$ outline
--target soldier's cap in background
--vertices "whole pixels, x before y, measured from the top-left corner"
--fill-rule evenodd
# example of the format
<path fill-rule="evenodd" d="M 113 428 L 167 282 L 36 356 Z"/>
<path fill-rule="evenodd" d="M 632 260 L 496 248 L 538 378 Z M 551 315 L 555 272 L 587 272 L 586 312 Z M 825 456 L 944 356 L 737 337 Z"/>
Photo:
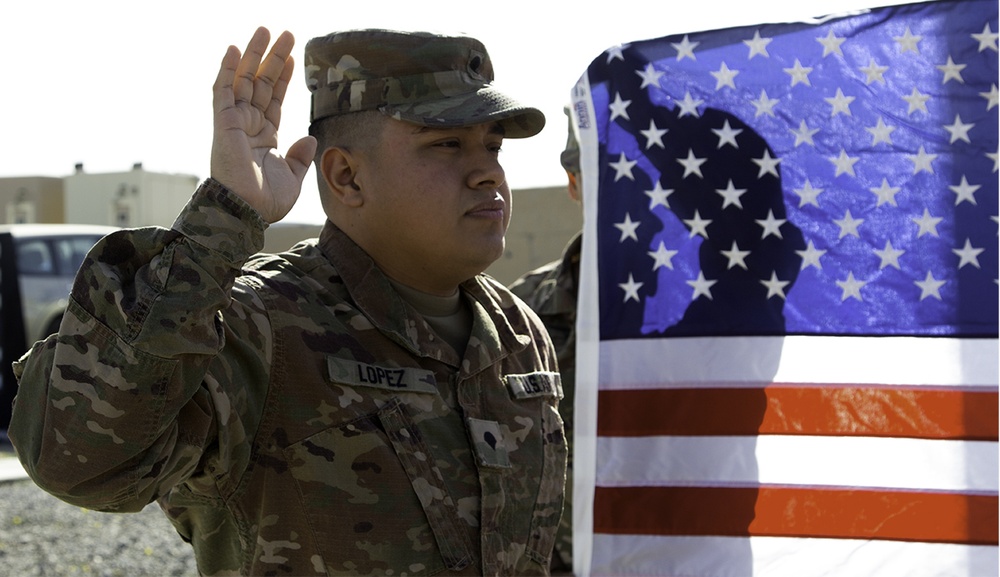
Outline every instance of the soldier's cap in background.
<path fill-rule="evenodd" d="M 310 40 L 305 49 L 306 83 L 312 94 L 310 122 L 331 116 L 367 110 L 377 110 L 399 120 L 430 127 L 457 127 L 497 121 L 505 128 L 505 137 L 518 138 L 533 136 L 542 130 L 546 119 L 540 110 L 522 104 L 493 87 L 494 72 L 492 63 L 484 45 L 474 37 L 443 35 L 426 32 L 404 32 L 380 29 L 365 29 L 339 32 Z"/>

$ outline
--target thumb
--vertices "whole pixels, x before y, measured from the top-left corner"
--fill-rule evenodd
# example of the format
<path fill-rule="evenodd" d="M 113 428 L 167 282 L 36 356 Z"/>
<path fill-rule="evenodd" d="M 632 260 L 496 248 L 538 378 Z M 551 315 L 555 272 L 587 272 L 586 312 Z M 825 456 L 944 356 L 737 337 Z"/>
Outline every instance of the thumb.
<path fill-rule="evenodd" d="M 290 146 L 285 156 L 286 162 L 293 173 L 300 182 L 303 181 L 308 170 L 314 159 L 318 145 L 316 139 L 312 136 L 306 136 L 297 141 Z"/>

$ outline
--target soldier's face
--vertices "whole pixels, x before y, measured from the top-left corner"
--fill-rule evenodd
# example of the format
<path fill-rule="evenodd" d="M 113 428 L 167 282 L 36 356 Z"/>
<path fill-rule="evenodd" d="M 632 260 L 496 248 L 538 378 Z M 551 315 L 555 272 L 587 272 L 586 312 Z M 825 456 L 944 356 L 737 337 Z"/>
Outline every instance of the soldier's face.
<path fill-rule="evenodd" d="M 459 283 L 481 272 L 503 254 L 505 233 L 510 219 L 511 200 L 503 169 L 498 158 L 503 138 L 502 128 L 494 123 L 457 128 L 428 128 L 389 119 L 385 126 L 381 142 L 356 180 L 365 194 L 365 222 L 376 238 L 374 246 L 365 247 L 383 270 L 396 280 L 426 292 L 451 294 Z"/>

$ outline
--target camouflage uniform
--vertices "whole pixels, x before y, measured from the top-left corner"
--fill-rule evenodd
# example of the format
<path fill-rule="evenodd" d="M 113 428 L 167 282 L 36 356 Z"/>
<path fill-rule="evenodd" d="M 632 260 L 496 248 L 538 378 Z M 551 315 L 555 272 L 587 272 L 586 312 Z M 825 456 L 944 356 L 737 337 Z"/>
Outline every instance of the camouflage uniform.
<path fill-rule="evenodd" d="M 306 241 L 284 254 L 251 256 L 262 246 L 265 223 L 240 199 L 211 179 L 201 186 L 171 229 L 137 229 L 113 233 L 94 248 L 77 277 L 61 332 L 37 344 L 14 368 L 21 382 L 9 435 L 31 477 L 46 490 L 68 502 L 102 511 L 134 512 L 157 499 L 183 537 L 191 542 L 203 574 L 346 575 L 430 575 L 452 570 L 458 575 L 545 575 L 562 507 L 566 447 L 557 405 L 561 395 L 554 350 L 537 316 L 493 280 L 480 275 L 460 287 L 475 316 L 471 337 L 463 359 L 441 341 L 419 315 L 402 301 L 367 255 L 329 222 L 318 240 Z"/>
<path fill-rule="evenodd" d="M 572 565 L 572 481 L 570 476 L 572 469 L 572 450 L 573 414 L 575 391 L 576 316 L 580 260 L 583 234 L 578 233 L 566 247 L 561 258 L 525 274 L 510 286 L 511 291 L 526 302 L 541 318 L 555 346 L 561 375 L 564 397 L 560 403 L 560 412 L 564 420 L 569 456 L 565 503 L 562 517 L 558 531 L 552 568 L 554 573 L 569 572 Z"/>

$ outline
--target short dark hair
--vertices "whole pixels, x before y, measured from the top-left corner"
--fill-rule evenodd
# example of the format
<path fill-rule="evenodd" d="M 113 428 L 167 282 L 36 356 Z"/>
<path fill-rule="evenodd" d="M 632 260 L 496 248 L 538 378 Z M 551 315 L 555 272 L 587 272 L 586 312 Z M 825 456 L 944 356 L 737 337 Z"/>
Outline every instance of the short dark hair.
<path fill-rule="evenodd" d="M 328 209 L 327 203 L 330 192 L 321 169 L 321 160 L 324 152 L 331 147 L 339 147 L 351 150 L 360 150 L 371 151 L 377 146 L 384 122 L 388 117 L 376 110 L 370 110 L 325 117 L 310 124 L 309 134 L 317 139 L 318 144 L 314 162 L 317 169 L 317 178 L 321 202 L 325 210 Z"/>

